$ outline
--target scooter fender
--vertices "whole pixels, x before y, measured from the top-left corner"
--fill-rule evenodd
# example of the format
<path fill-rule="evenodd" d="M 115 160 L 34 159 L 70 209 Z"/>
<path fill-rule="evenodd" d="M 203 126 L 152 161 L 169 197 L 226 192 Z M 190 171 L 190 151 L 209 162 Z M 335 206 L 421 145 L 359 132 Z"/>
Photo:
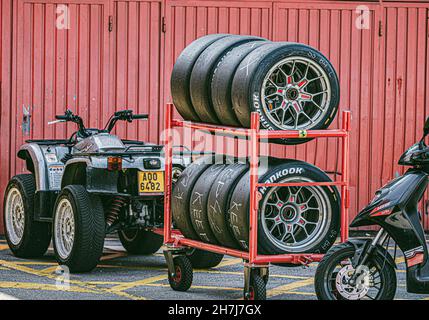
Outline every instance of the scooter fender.
<path fill-rule="evenodd" d="M 352 260 L 352 264 L 354 268 L 355 268 L 360 265 L 363 254 L 368 248 L 371 245 L 372 239 L 351 239 L 347 242 L 353 245 L 355 249 L 355 254 Z M 392 256 L 388 253 L 386 249 L 380 245 L 375 246 L 375 253 L 378 254 L 386 259 L 386 262 L 390 264 L 393 268 L 397 269 L 397 265 Z"/>

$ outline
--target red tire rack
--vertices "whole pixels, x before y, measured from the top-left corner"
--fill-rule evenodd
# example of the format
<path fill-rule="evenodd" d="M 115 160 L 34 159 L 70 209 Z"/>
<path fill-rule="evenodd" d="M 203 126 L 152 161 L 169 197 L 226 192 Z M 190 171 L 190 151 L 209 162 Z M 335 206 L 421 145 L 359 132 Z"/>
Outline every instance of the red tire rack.
<path fill-rule="evenodd" d="M 245 298 L 251 298 L 252 294 L 249 288 L 251 281 L 250 277 L 253 272 L 246 272 L 248 268 L 252 269 L 260 267 L 266 269 L 269 263 L 278 263 L 307 264 L 314 261 L 320 261 L 324 254 L 309 253 L 297 254 L 259 255 L 257 246 L 258 230 L 257 226 L 260 195 L 258 191 L 260 187 L 303 186 L 338 186 L 341 190 L 340 238 L 342 243 L 348 240 L 349 176 L 349 140 L 351 116 L 350 111 L 342 111 L 342 129 L 297 131 L 276 131 L 260 130 L 259 115 L 256 111 L 251 114 L 251 125 L 250 129 L 221 126 L 172 119 L 174 105 L 170 103 L 166 106 L 165 119 L 166 140 L 165 151 L 165 188 L 164 211 L 164 228 L 154 231 L 158 233 L 163 233 L 165 246 L 165 254 L 169 268 L 169 275 L 173 280 L 176 270 L 173 260 L 172 255 L 181 253 L 186 248 L 196 248 L 240 258 L 246 261 L 245 267 Z M 173 150 L 171 131 L 174 127 L 185 127 L 194 130 L 203 130 L 209 133 L 218 133 L 235 137 L 247 137 L 250 147 L 250 214 L 249 251 L 241 251 L 185 238 L 179 231 L 172 229 L 171 197 L 172 191 L 171 177 L 172 173 L 172 148 Z M 341 167 L 341 181 L 302 183 L 259 183 L 258 171 L 259 155 L 260 148 L 259 143 L 261 138 L 267 139 L 282 138 L 294 139 L 331 137 L 341 139 L 342 162 Z M 261 272 L 262 276 L 268 272 Z"/>

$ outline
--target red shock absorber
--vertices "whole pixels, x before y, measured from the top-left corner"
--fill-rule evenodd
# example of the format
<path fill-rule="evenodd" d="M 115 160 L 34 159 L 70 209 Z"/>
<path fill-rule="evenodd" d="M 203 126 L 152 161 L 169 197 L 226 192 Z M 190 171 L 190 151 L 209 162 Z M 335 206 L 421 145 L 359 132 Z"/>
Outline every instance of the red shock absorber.
<path fill-rule="evenodd" d="M 107 225 L 110 226 L 116 221 L 119 215 L 122 208 L 122 207 L 126 205 L 126 198 L 122 196 L 115 196 L 115 197 L 112 201 L 110 208 L 107 214 L 106 221 Z"/>

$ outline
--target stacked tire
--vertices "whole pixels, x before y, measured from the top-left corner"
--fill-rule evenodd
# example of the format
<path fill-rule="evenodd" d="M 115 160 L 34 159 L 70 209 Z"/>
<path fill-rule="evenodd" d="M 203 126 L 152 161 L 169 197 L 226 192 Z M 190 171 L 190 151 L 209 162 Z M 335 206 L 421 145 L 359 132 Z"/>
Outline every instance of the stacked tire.
<path fill-rule="evenodd" d="M 197 39 L 185 48 L 176 61 L 171 78 L 171 87 L 173 102 L 181 116 L 186 120 L 228 126 L 250 128 L 251 112 L 258 112 L 261 129 L 272 130 L 300 130 L 304 138 L 296 139 L 277 139 L 269 142 L 288 144 L 297 144 L 309 141 L 305 136 L 305 130 L 327 129 L 336 116 L 339 102 L 339 84 L 337 75 L 331 63 L 317 50 L 304 44 L 283 42 L 272 42 L 259 37 L 222 34 L 213 34 Z M 249 250 L 250 171 L 247 159 L 240 159 L 233 163 L 210 161 L 206 158 L 187 167 L 174 185 L 172 195 L 172 212 L 175 225 L 187 238 L 241 250 Z M 332 246 L 339 232 L 340 198 L 336 187 L 318 186 L 282 187 L 258 188 L 262 198 L 259 202 L 258 223 L 258 249 L 260 254 L 313 253 L 324 253 Z M 259 164 L 259 176 L 262 183 L 327 182 L 331 180 L 324 172 L 312 165 L 301 161 L 270 158 L 266 165 Z"/>
<path fill-rule="evenodd" d="M 248 163 L 239 161 L 233 164 L 211 163 L 197 161 L 186 168 L 175 184 L 172 194 L 172 212 L 175 225 L 185 237 L 235 249 L 248 250 L 249 234 L 249 226 L 250 176 Z M 317 186 L 307 187 L 273 187 L 260 189 L 261 196 L 258 218 L 258 243 L 259 253 L 266 254 L 302 253 L 306 252 L 325 253 L 334 242 L 339 232 L 340 199 L 336 188 Z M 321 182 L 332 181 L 324 172 L 312 165 L 301 161 L 271 159 L 267 165 L 260 167 L 260 182 L 268 183 L 283 182 Z"/>
<path fill-rule="evenodd" d="M 338 109 L 339 99 L 339 85 L 336 73 L 328 59 L 315 49 L 304 44 L 281 42 L 272 42 L 259 37 L 222 34 L 213 34 L 197 39 L 185 48 L 176 61 L 171 78 L 171 88 L 173 101 L 178 111 L 185 120 L 230 126 L 249 128 L 251 111 L 259 112 L 261 128 L 269 130 L 302 130 L 327 128 L 334 119 Z M 274 143 L 295 144 L 305 142 L 309 139 L 277 139 Z"/>

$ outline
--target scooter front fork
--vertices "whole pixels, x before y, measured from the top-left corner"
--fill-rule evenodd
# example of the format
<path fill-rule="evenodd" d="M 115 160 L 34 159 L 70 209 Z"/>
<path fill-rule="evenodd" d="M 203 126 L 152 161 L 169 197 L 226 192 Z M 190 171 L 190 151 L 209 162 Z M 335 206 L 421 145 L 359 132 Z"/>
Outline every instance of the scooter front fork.
<path fill-rule="evenodd" d="M 371 255 L 378 246 L 382 246 L 385 241 L 389 235 L 384 229 L 380 229 L 374 239 L 370 242 L 364 243 L 366 244 L 360 247 L 356 247 L 356 251 L 352 261 L 353 267 L 357 270 L 360 266 L 364 266 L 367 262 Z M 356 271 L 351 278 L 350 281 L 351 285 L 355 281 L 360 274 Z"/>

